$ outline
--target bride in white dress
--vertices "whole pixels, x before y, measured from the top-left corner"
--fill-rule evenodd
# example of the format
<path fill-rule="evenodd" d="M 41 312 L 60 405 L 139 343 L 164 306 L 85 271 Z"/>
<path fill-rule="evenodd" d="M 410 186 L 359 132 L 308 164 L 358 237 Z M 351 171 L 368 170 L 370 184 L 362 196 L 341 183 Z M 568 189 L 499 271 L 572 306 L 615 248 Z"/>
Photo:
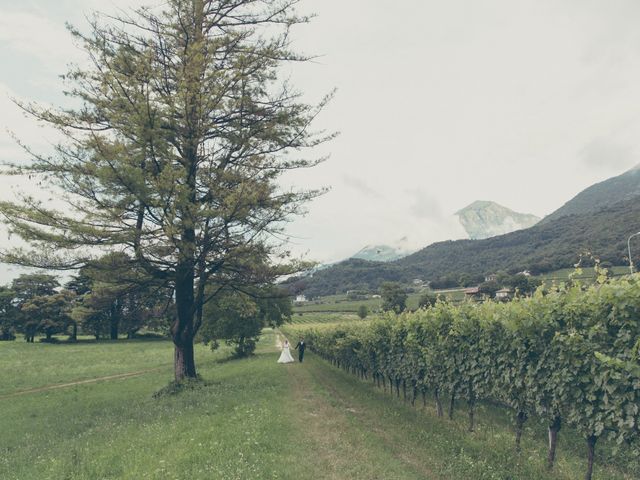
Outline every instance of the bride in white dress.
<path fill-rule="evenodd" d="M 291 356 L 290 352 L 290 348 L 288 340 L 285 340 L 283 345 L 282 352 L 278 360 L 278 363 L 290 363 L 294 362 L 294 358 Z"/>

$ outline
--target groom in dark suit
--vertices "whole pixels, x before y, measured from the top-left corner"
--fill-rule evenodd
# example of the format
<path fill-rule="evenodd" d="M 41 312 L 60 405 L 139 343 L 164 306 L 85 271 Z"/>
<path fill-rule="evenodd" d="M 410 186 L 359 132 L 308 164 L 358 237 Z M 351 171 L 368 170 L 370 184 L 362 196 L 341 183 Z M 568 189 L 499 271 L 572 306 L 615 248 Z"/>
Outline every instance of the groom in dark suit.
<path fill-rule="evenodd" d="M 295 348 L 299 353 L 299 362 L 303 362 L 304 354 L 306 346 L 305 341 L 304 343 L 304 338 L 300 338 L 300 339 Z"/>

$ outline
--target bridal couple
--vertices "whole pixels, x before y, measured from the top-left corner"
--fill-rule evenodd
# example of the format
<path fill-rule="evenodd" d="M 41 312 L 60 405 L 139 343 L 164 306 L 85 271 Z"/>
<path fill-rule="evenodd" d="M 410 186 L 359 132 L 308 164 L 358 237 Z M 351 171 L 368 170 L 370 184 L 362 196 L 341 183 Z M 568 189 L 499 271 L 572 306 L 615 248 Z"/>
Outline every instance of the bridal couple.
<path fill-rule="evenodd" d="M 285 339 L 283 345 L 282 352 L 278 360 L 278 363 L 291 363 L 295 361 L 290 352 L 290 346 L 288 340 Z M 304 354 L 306 346 L 303 338 L 301 338 L 295 348 L 298 352 L 299 362 L 303 362 Z"/>

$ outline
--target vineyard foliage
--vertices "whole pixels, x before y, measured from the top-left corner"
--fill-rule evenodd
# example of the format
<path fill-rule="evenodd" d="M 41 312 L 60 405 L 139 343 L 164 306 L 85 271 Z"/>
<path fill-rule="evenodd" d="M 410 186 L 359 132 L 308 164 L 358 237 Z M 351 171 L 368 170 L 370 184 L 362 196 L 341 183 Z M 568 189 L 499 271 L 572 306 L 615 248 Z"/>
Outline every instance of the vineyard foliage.
<path fill-rule="evenodd" d="M 533 414 L 547 422 L 550 432 L 549 464 L 553 464 L 555 453 L 555 438 L 561 425 L 571 425 L 583 435 L 589 448 L 589 477 L 596 440 L 606 435 L 640 454 L 640 275 L 588 287 L 578 284 L 537 291 L 532 297 L 517 299 L 511 302 L 454 305 L 439 301 L 434 306 L 401 315 L 387 314 L 373 321 L 344 324 L 304 332 L 310 347 L 327 360 L 400 393 L 400 385 L 414 395 L 430 391 L 436 400 L 439 415 L 443 412 L 441 400 L 446 393 L 450 399 L 451 414 L 455 399 L 466 400 L 472 430 L 474 406 L 481 400 L 497 403 L 512 410 L 516 426 L 516 446 L 519 447 L 522 424 Z"/>

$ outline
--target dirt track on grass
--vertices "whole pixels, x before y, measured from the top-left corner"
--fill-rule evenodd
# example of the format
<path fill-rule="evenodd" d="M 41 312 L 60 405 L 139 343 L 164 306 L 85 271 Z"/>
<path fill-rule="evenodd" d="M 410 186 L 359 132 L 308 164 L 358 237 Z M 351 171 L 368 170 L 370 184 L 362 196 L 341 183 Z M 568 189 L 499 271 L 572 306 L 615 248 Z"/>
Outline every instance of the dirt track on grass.
<path fill-rule="evenodd" d="M 151 369 L 143 370 L 132 372 L 111 375 L 76 381 L 60 384 L 56 384 L 33 388 L 29 389 L 21 390 L 7 394 L 0 395 L 0 400 L 16 397 L 29 394 L 71 387 L 79 385 L 95 383 L 102 381 L 108 381 L 135 377 L 165 369 L 167 367 L 158 367 Z"/>

